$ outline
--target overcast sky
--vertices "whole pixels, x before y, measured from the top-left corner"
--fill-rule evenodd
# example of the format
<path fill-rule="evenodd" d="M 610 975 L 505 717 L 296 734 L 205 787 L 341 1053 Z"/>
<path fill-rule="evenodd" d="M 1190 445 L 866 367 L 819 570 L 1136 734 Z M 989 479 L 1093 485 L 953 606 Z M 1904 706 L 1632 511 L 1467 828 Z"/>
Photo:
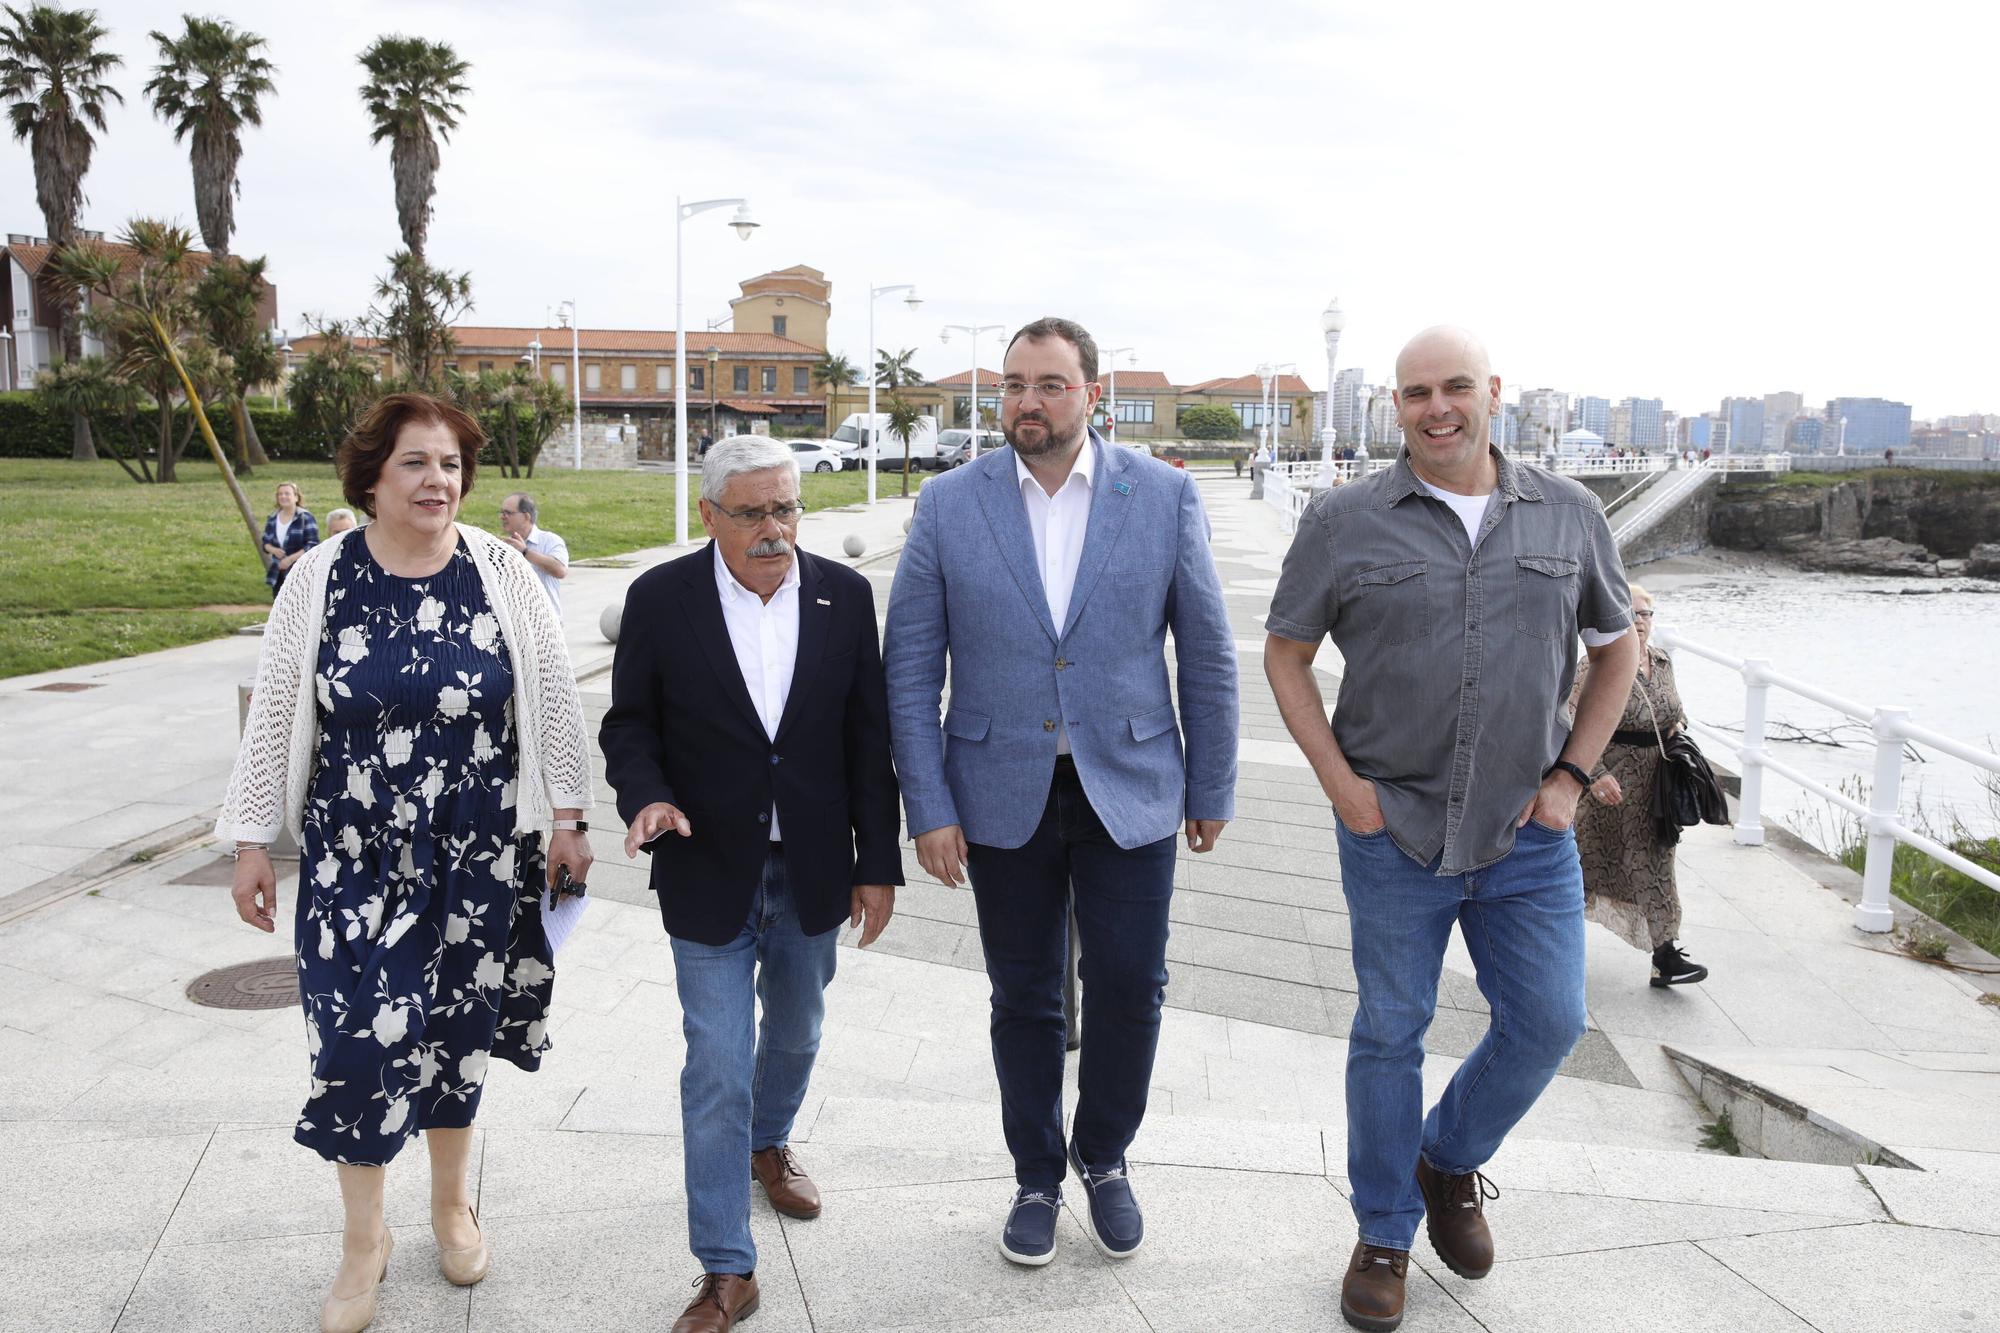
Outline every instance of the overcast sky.
<path fill-rule="evenodd" d="M 473 274 L 477 323 L 534 325 L 572 296 L 587 327 L 673 327 L 673 197 L 749 196 L 762 227 L 746 245 L 712 212 L 686 225 L 686 322 L 699 331 L 753 273 L 805 262 L 834 282 L 833 347 L 864 359 L 867 284 L 917 283 L 924 307 L 879 303 L 876 345 L 917 348 L 920 369 L 937 376 L 968 365 L 963 342 L 940 346 L 939 326 L 1067 314 L 1180 383 L 1293 360 L 1316 389 L 1327 379 L 1318 313 L 1337 293 L 1349 317 L 1339 361 L 1386 380 L 1400 343 L 1427 323 L 1462 322 L 1485 336 L 1507 386 L 1664 398 L 1678 412 L 1712 410 L 1724 394 L 1880 395 L 1910 401 L 1920 417 L 2000 408 L 1995 376 L 1995 20 L 1991 6 L 1683 0 L 1671 5 L 1434 3 L 825 4 L 824 0 L 574 6 L 517 3 L 270 5 L 227 0 L 212 10 L 269 37 L 280 90 L 246 144 L 236 249 L 269 255 L 288 326 L 306 312 L 357 313 L 397 244 L 387 146 L 370 146 L 355 55 L 376 35 L 397 31 L 451 42 L 473 65 L 463 124 L 443 150 L 431 260 Z M 194 218 L 186 154 L 143 104 L 156 28 L 178 28 L 183 5 L 102 3 L 125 94 L 87 178 L 86 224 L 112 232 L 135 213 Z M 42 232 L 26 145 L 0 142 L 4 229 Z"/>

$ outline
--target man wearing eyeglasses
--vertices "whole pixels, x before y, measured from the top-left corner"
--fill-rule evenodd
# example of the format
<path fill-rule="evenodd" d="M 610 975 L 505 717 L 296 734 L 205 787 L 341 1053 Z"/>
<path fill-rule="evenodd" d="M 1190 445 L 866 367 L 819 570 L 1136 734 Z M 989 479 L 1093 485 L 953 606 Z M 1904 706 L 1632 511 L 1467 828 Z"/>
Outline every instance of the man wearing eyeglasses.
<path fill-rule="evenodd" d="M 703 468 L 700 514 L 712 541 L 705 549 L 647 571 L 628 590 L 600 743 L 627 832 L 626 854 L 652 853 L 651 880 L 671 942 L 687 1052 L 680 1084 L 690 1247 L 704 1272 L 673 1333 L 721 1333 L 757 1307 L 756 1252 L 749 1225 L 753 1176 L 775 1211 L 800 1220 L 819 1216 L 822 1200 L 787 1143 L 818 1051 L 824 989 L 834 975 L 839 925 L 858 925 L 863 948 L 887 925 L 902 878 L 897 803 L 872 587 L 854 570 L 797 549 L 801 485 L 794 453 L 779 442 L 748 438 L 715 444 Z"/>
<path fill-rule="evenodd" d="M 502 539 L 525 558 L 534 569 L 554 608 L 559 622 L 562 614 L 561 581 L 566 578 L 569 555 L 567 544 L 561 536 L 537 526 L 537 505 L 527 493 L 514 493 L 504 498 L 499 512 L 502 529 Z"/>
<path fill-rule="evenodd" d="M 991 1041 L 1017 1190 L 1000 1233 L 1002 1255 L 1031 1267 L 1053 1259 L 1062 1180 L 1073 1170 L 1088 1202 L 1089 1235 L 1108 1258 L 1136 1253 L 1145 1233 L 1124 1157 L 1145 1113 L 1167 975 L 1164 956 L 1178 833 L 1194 853 L 1210 851 L 1234 809 L 1238 669 L 1204 511 L 1189 474 L 1099 439 L 1086 425 L 1099 396 L 1096 343 L 1069 319 L 1044 318 L 1021 328 L 1006 351 L 1001 392 L 1006 448 L 927 482 L 893 584 L 885 646 L 896 760 L 920 865 L 952 887 L 969 875 L 992 992 Z M 1078 1105 L 1066 1139 L 1061 1115 L 1066 1034 L 1063 999 L 1072 903 L 1080 947 L 1082 1023 Z M 1169 628 L 1176 644 L 1173 683 L 1163 646 Z M 940 721 L 947 670 L 952 698 Z"/>

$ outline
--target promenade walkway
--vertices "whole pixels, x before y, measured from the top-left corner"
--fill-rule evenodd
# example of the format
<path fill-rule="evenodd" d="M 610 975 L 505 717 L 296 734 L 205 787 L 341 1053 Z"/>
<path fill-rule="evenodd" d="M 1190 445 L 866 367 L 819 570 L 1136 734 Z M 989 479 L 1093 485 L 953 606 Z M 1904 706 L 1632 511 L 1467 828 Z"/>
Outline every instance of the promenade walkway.
<path fill-rule="evenodd" d="M 1032 1273 L 1002 1262 L 992 1242 L 1010 1187 L 986 1039 L 986 1001 L 968 895 L 929 883 L 910 858 L 897 919 L 875 949 L 843 949 L 818 1069 L 794 1141 L 829 1201 L 823 1218 L 803 1224 L 754 1209 L 765 1301 L 752 1331 L 1336 1329 L 1338 1272 L 1354 1237 L 1345 1194 L 1344 1057 L 1354 984 L 1326 805 L 1284 733 L 1260 676 L 1261 620 L 1285 545 L 1273 513 L 1231 479 L 1204 482 L 1243 663 L 1243 764 L 1238 815 L 1215 854 L 1182 860 L 1154 1111 L 1131 1157 L 1150 1225 L 1147 1249 L 1114 1267 L 1065 1219 L 1057 1261 Z M 1834 876 L 1776 847 L 1736 848 L 1723 829 L 1697 829 L 1680 857 L 1688 937 L 1714 975 L 1701 987 L 1649 990 L 1644 957 L 1594 927 L 1589 942 L 1591 1032 L 1489 1172 L 1503 1193 L 1489 1208 L 1503 1259 L 1480 1284 L 1452 1277 L 1419 1241 L 1406 1329 L 2000 1330 L 2000 1015 L 1966 978 L 1896 957 L 1853 931 Z M 184 994 L 198 973 L 280 951 L 234 918 L 225 896 L 229 862 L 193 831 L 214 805 L 234 746 L 234 683 L 254 666 L 255 640 L 235 640 L 0 685 L 0 796 L 12 896 L 0 902 L 0 1174 L 12 1224 L 1 1241 L 0 1330 L 308 1330 L 339 1251 L 333 1173 L 289 1138 L 305 1084 L 298 1012 L 198 1008 Z M 562 956 L 554 1050 L 538 1076 L 496 1065 L 480 1120 L 477 1187 L 497 1263 L 479 1288 L 452 1289 L 434 1269 L 420 1153 L 390 1172 L 390 1220 L 400 1233 L 376 1328 L 476 1330 L 665 1327 L 687 1296 L 677 1081 L 682 1049 L 670 954 L 638 868 L 622 864 L 614 812 L 600 807 L 593 908 Z M 588 708 L 602 711 L 608 655 L 595 616 L 659 550 L 622 569 L 577 570 L 565 600 Z M 1467 959 L 1451 958 L 1425 1079 L 1440 1085 L 1485 1021 Z M 1697 1149 L 1706 1109 L 1682 1070 L 1734 1105 L 1745 1141 L 1785 1160 L 1730 1158 Z M 1799 1134 L 1753 1090 L 1780 1086 L 1789 1102 L 1862 1139 L 1921 1169 L 1857 1163 L 1832 1130 Z M 864 519 L 823 514 L 801 540 L 824 552 Z M 881 552 L 908 510 L 878 509 L 869 542 Z M 884 606 L 893 560 L 862 560 Z M 34 687 L 70 681 L 100 688 L 66 695 Z"/>

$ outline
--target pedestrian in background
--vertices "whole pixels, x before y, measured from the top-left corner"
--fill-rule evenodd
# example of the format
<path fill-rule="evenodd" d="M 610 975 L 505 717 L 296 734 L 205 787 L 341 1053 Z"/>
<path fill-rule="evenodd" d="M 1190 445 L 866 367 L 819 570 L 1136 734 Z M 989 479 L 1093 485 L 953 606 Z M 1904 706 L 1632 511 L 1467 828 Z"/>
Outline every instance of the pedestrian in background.
<path fill-rule="evenodd" d="M 1678 946 L 1682 912 L 1677 890 L 1675 848 L 1662 840 L 1652 810 L 1653 789 L 1662 771 L 1664 739 L 1681 729 L 1685 719 L 1669 654 L 1652 644 L 1654 597 L 1637 583 L 1628 585 L 1642 653 L 1638 673 L 1588 794 L 1590 798 L 1579 805 L 1576 830 L 1584 884 L 1586 915 L 1652 957 L 1651 986 L 1659 987 L 1700 982 L 1709 974 Z M 1581 696 L 1591 665 L 1583 661 L 1571 699 L 1572 711 Z"/>
<path fill-rule="evenodd" d="M 473 1285 L 487 1273 L 488 1253 L 467 1182 L 474 1119 L 492 1057 L 535 1071 L 547 1047 L 554 969 L 539 900 L 563 870 L 580 887 L 592 862 L 582 811 L 593 803 L 584 718 L 559 625 L 525 561 L 486 532 L 454 522 L 486 439 L 475 420 L 454 406 L 420 394 L 390 394 L 369 409 L 338 451 L 345 497 L 375 520 L 307 553 L 279 595 L 266 628 L 249 717 L 215 831 L 237 849 L 232 899 L 244 922 L 275 933 L 279 890 L 267 847 L 287 827 L 303 846 L 293 930 L 312 1079 L 293 1138 L 336 1165 L 345 1216 L 341 1265 L 322 1307 L 321 1329 L 353 1333 L 371 1322 L 394 1240 L 384 1217 L 384 1168 L 419 1130 L 426 1133 L 431 1167 L 430 1216 L 441 1272 L 455 1285 Z"/>
<path fill-rule="evenodd" d="M 533 568 L 555 610 L 559 624 L 562 614 L 561 581 L 567 577 L 569 556 L 567 544 L 561 536 L 538 526 L 538 508 L 532 497 L 525 492 L 516 492 L 504 498 L 499 512 L 505 543 L 521 554 Z"/>
<path fill-rule="evenodd" d="M 276 487 L 274 512 L 267 517 L 262 541 L 267 567 L 267 584 L 272 590 L 274 601 L 290 569 L 304 553 L 318 544 L 320 536 L 314 515 L 302 507 L 301 492 L 295 483 L 283 482 Z"/>

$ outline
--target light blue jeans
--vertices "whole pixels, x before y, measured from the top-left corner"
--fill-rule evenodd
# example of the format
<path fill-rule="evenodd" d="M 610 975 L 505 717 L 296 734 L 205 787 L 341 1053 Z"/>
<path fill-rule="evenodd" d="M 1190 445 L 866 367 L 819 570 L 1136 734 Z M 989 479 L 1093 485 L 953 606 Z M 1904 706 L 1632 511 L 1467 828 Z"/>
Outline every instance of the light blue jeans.
<path fill-rule="evenodd" d="M 809 1081 L 820 1039 L 824 989 L 835 974 L 838 928 L 810 937 L 801 932 L 780 854 L 769 855 L 743 931 L 719 948 L 677 938 L 671 941 L 687 1051 L 680 1082 L 690 1249 L 708 1273 L 751 1273 L 757 1265 L 750 1227 L 751 1152 L 787 1143 Z"/>
<path fill-rule="evenodd" d="M 1392 1249 L 1409 1250 L 1425 1208 L 1414 1175 L 1419 1152 L 1441 1173 L 1462 1175 L 1483 1166 L 1549 1083 L 1586 1027 L 1583 889 L 1574 832 L 1553 832 L 1532 821 L 1519 830 L 1512 853 L 1482 870 L 1444 877 L 1414 861 L 1384 832 L 1361 837 L 1339 827 L 1338 844 L 1359 992 L 1346 1073 L 1350 1197 L 1363 1242 Z M 1422 1039 L 1434 1016 L 1442 960 L 1454 924 L 1462 933 L 1492 1015 L 1488 1031 L 1459 1068 L 1428 1115 L 1423 1115 Z"/>

